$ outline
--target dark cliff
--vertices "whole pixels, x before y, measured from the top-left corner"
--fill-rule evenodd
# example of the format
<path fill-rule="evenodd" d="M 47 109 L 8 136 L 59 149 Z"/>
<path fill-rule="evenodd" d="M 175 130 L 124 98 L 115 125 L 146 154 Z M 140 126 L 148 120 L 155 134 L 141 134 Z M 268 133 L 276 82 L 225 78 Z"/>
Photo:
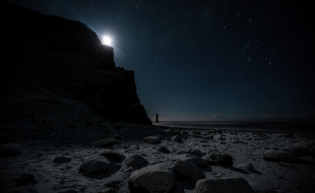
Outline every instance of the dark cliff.
<path fill-rule="evenodd" d="M 6 13 L 6 16 L 1 18 L 2 22 L 2 47 L 6 50 L 2 52 L 1 73 L 1 80 L 17 79 L 68 97 L 77 99 L 88 103 L 95 112 L 103 117 L 116 121 L 146 124 L 152 124 L 138 98 L 134 78 L 134 72 L 116 67 L 114 61 L 114 51 L 112 47 L 102 45 L 96 34 L 84 24 L 76 21 L 46 15 L 2 1 L 0 1 L 2 13 Z"/>

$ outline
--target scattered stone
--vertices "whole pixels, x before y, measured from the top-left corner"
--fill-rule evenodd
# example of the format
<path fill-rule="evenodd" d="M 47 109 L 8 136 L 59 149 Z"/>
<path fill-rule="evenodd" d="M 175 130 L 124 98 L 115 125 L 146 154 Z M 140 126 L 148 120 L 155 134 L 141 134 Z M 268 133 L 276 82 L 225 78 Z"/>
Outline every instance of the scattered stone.
<path fill-rule="evenodd" d="M 219 165 L 232 167 L 233 163 L 232 158 L 229 154 L 222 152 L 217 151 L 219 150 L 213 149 L 211 150 L 209 150 L 205 156 L 202 158 L 205 160 L 211 165 Z"/>
<path fill-rule="evenodd" d="M 124 164 L 129 167 L 133 167 L 135 170 L 148 166 L 150 163 L 141 156 L 139 155 L 133 155 L 129 157 L 124 160 L 123 164 Z"/>
<path fill-rule="evenodd" d="M 139 145 L 133 145 L 131 146 L 126 149 L 125 148 L 125 152 L 131 152 L 129 151 L 139 150 Z"/>
<path fill-rule="evenodd" d="M 111 159 L 115 161 L 120 162 L 124 160 L 125 158 L 125 156 L 114 151 L 110 149 L 106 149 L 99 154 L 103 156 L 104 156 L 109 159 Z"/>
<path fill-rule="evenodd" d="M 202 179 L 197 181 L 195 191 L 194 193 L 214 193 L 212 192 L 221 193 L 254 193 L 253 189 L 251 187 L 245 179 L 241 178 L 227 178 L 225 179 Z"/>
<path fill-rule="evenodd" d="M 3 158 L 15 156 L 23 152 L 23 148 L 16 144 L 3 144 L 5 145 L 0 145 L 0 157 Z"/>
<path fill-rule="evenodd" d="M 216 135 L 212 138 L 215 140 L 222 140 L 223 138 L 221 134 L 217 134 L 219 135 Z"/>
<path fill-rule="evenodd" d="M 163 163 L 152 165 L 151 165 L 135 171 L 132 173 L 129 179 L 129 187 L 130 193 L 135 193 L 144 192 L 142 193 L 151 192 L 159 192 L 168 193 L 173 192 L 176 186 L 176 181 L 174 173 L 169 167 L 169 166 Z"/>
<path fill-rule="evenodd" d="M 34 175 L 30 174 L 22 174 L 21 176 L 16 183 L 16 187 L 21 186 L 26 186 L 28 185 L 36 182 L 36 180 L 34 180 Z"/>
<path fill-rule="evenodd" d="M 94 142 L 93 146 L 94 144 L 94 146 L 103 147 L 112 147 L 113 145 L 113 144 L 110 139 L 104 139 Z"/>
<path fill-rule="evenodd" d="M 182 149 L 180 150 L 179 150 L 175 153 L 178 154 L 183 154 L 187 153 L 187 151 Z"/>
<path fill-rule="evenodd" d="M 144 142 L 152 144 L 160 144 L 161 142 L 161 141 L 158 137 L 154 136 L 149 136 L 144 138 Z"/>
<path fill-rule="evenodd" d="M 206 139 L 213 139 L 213 135 L 209 135 L 207 136 L 203 137 Z"/>
<path fill-rule="evenodd" d="M 196 182 L 197 180 L 205 178 L 205 176 L 203 172 L 199 167 L 194 164 L 180 160 L 176 161 L 173 167 L 173 169 L 176 175 L 179 180 L 185 180 L 193 182 Z"/>
<path fill-rule="evenodd" d="M 183 142 L 180 137 L 179 135 L 176 135 L 172 137 L 171 140 L 177 142 Z"/>
<path fill-rule="evenodd" d="M 242 164 L 238 165 L 237 169 L 238 168 L 244 170 L 248 172 L 256 172 L 256 171 L 253 166 L 253 165 L 249 163 L 244 163 L 246 164 Z"/>
<path fill-rule="evenodd" d="M 71 161 L 71 158 L 70 157 L 60 156 L 61 157 L 57 157 L 52 161 L 55 163 L 67 163 Z"/>
<path fill-rule="evenodd" d="M 265 160 L 274 161 L 278 162 L 279 161 L 293 163 L 300 163 L 301 160 L 300 159 L 295 153 L 284 151 L 269 150 L 264 152 L 263 151 L 263 155 Z"/>
<path fill-rule="evenodd" d="M 206 161 L 199 157 L 190 157 L 192 158 L 188 158 L 183 161 L 185 161 L 196 165 L 200 167 L 201 168 L 208 167 L 208 163 Z"/>
<path fill-rule="evenodd" d="M 197 142 L 201 143 L 208 143 L 208 141 L 206 140 L 205 140 L 202 139 Z"/>
<path fill-rule="evenodd" d="M 100 155 L 94 155 L 89 157 L 81 163 L 80 168 L 80 170 L 86 172 L 90 174 L 102 173 L 115 171 L 119 169 L 120 167 L 120 165 L 115 162 L 108 159 L 104 156 Z"/>
<path fill-rule="evenodd" d="M 186 152 L 193 155 L 194 155 L 198 157 L 202 157 L 202 152 L 198 149 L 190 149 Z"/>
<path fill-rule="evenodd" d="M 169 153 L 170 152 L 165 146 L 161 145 L 157 145 L 153 148 L 156 150 L 163 153 Z"/>

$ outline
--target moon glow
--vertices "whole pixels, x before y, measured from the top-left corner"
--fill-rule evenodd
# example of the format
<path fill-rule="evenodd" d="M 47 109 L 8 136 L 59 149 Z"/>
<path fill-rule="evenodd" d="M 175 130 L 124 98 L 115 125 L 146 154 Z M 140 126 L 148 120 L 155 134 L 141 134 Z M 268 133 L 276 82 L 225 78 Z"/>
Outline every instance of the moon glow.
<path fill-rule="evenodd" d="M 112 41 L 110 37 L 108 36 L 103 36 L 102 40 L 103 42 L 103 44 L 110 46 Z"/>

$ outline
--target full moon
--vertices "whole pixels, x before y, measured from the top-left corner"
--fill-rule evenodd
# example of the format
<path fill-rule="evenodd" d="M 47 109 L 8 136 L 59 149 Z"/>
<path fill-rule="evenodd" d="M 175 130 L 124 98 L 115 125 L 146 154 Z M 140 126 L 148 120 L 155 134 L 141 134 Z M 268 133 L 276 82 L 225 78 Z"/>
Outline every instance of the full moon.
<path fill-rule="evenodd" d="M 102 40 L 103 38 L 103 43 L 106 45 L 111 45 L 111 38 L 108 36 L 103 36 Z"/>

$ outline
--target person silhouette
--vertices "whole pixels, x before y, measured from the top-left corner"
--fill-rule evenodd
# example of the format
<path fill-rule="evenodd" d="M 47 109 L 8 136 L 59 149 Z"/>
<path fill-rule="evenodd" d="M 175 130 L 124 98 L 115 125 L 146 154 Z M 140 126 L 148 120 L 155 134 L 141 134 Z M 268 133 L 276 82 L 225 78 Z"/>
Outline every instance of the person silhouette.
<path fill-rule="evenodd" d="M 155 123 L 159 123 L 158 116 L 158 114 L 156 114 L 156 118 Z"/>

